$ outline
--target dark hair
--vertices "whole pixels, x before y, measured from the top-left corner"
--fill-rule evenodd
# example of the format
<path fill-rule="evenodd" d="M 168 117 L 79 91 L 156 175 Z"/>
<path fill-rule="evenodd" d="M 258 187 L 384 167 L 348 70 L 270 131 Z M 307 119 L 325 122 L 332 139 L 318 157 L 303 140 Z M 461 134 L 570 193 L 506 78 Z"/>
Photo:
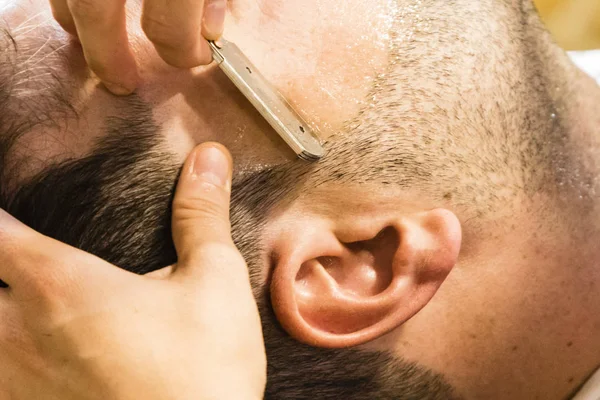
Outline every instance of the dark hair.
<path fill-rule="evenodd" d="M 0 188 L 0 206 L 37 231 L 94 254 L 122 268 L 142 274 L 176 262 L 176 255 L 170 233 L 170 204 L 180 167 L 162 143 L 149 106 L 134 96 L 116 100 L 120 115 L 111 117 L 106 122 L 107 135 L 97 143 L 89 156 L 55 163 L 18 184 L 10 177 L 21 168 L 27 167 L 17 158 L 12 165 L 9 157 L 19 139 L 34 128 L 35 123 L 56 122 L 57 110 L 65 109 L 64 113 L 76 117 L 67 100 L 60 95 L 62 85 L 53 87 L 53 96 L 47 100 L 38 99 L 38 121 L 30 119 L 23 109 L 14 105 L 23 102 L 14 91 L 15 81 L 10 79 L 20 70 L 18 44 L 6 31 L 0 68 L 5 74 L 0 82 L 0 158 L 3 184 Z M 232 222 L 235 241 L 247 260 L 260 307 L 268 357 L 268 383 L 265 397 L 276 399 L 451 399 L 452 391 L 439 375 L 381 352 L 366 352 L 355 350 L 329 350 L 310 347 L 293 340 L 282 330 L 273 314 L 264 288 L 256 278 L 265 266 L 259 261 L 260 248 L 258 244 L 262 227 L 270 210 L 289 194 L 296 185 L 310 177 L 320 176 L 318 184 L 331 180 L 354 179 L 343 167 L 343 163 L 356 160 L 352 148 L 334 148 L 339 162 L 311 165 L 301 161 L 256 172 L 234 181 L 232 205 Z M 372 139 L 363 139 L 361 147 L 372 146 Z"/>
<path fill-rule="evenodd" d="M 413 48 L 427 49 L 430 41 L 460 48 L 464 33 L 451 31 L 447 25 L 458 18 L 433 2 L 423 5 L 435 8 L 436 33 L 421 32 L 408 41 L 393 37 L 388 71 L 374 82 L 372 96 L 379 100 L 347 124 L 343 140 L 325 144 L 330 156 L 315 165 L 297 161 L 240 176 L 234 182 L 231 214 L 234 239 L 247 261 L 261 313 L 268 359 L 268 382 L 265 398 L 292 399 L 451 399 L 457 396 L 441 375 L 387 353 L 350 349 L 330 350 L 311 347 L 293 340 L 282 330 L 272 312 L 265 286 L 258 278 L 264 269 L 260 244 L 261 232 L 272 209 L 291 199 L 301 186 L 317 187 L 331 182 L 359 184 L 369 182 L 421 190 L 434 199 L 451 198 L 456 204 L 470 207 L 476 217 L 494 204 L 509 203 L 498 193 L 538 190 L 546 179 L 529 166 L 548 162 L 547 138 L 561 136 L 557 122 L 542 117 L 553 103 L 548 98 L 543 81 L 530 70 L 522 87 L 515 83 L 510 94 L 524 102 L 517 112 L 508 112 L 499 101 L 506 92 L 491 93 L 497 98 L 485 107 L 474 106 L 466 94 L 458 93 L 445 57 L 425 57 Z M 28 50 L 5 30 L 0 49 L 0 206 L 28 225 L 42 233 L 92 253 L 120 267 L 142 274 L 176 262 L 170 229 L 170 204 L 180 167 L 164 145 L 149 106 L 135 96 L 116 99 L 115 114 L 106 120 L 107 133 L 86 157 L 51 164 L 23 181 L 15 179 L 27 168 L 27 158 L 15 153 L 20 139 L 39 125 L 60 128 L 66 120 L 79 118 L 69 101 L 68 63 L 60 63 L 67 53 L 61 51 L 60 40 L 47 46 L 48 57 L 53 56 L 43 80 L 28 72 Z M 458 100 L 449 108 L 443 108 L 431 94 L 412 84 L 401 72 L 412 68 Z M 498 188 L 487 178 L 490 172 L 503 176 L 512 186 Z M 518 82 L 520 69 L 509 76 L 498 70 L 498 82 Z M 37 97 L 25 96 L 17 89 L 23 84 L 42 92 Z M 398 85 L 412 101 L 408 106 L 399 102 Z M 477 64 L 475 74 L 485 69 Z M 488 59 L 490 51 L 478 56 Z M 522 40 L 523 31 L 514 34 Z M 523 53 L 523 59 L 536 57 Z M 474 188 L 473 182 L 486 182 Z M 532 134 L 525 137 L 519 129 Z M 22 75 L 30 77 L 24 84 Z M 453 125 L 460 118 L 460 126 Z"/>

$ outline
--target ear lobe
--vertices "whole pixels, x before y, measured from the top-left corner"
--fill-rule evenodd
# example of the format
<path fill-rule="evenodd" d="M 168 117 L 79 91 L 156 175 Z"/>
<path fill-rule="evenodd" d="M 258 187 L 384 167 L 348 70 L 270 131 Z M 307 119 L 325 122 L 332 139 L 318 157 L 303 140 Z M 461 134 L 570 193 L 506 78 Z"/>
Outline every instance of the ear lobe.
<path fill-rule="evenodd" d="M 305 215 L 294 219 L 277 241 L 279 260 L 273 272 L 270 289 L 274 311 L 284 329 L 298 340 L 314 346 L 335 348 L 353 346 L 367 342 L 387 333 L 404 323 L 428 303 L 456 262 L 461 242 L 460 224 L 454 214 L 446 210 L 436 209 L 375 223 L 353 219 L 351 223 L 338 223 L 315 216 Z M 353 238 L 353 243 L 344 243 L 340 238 Z"/>

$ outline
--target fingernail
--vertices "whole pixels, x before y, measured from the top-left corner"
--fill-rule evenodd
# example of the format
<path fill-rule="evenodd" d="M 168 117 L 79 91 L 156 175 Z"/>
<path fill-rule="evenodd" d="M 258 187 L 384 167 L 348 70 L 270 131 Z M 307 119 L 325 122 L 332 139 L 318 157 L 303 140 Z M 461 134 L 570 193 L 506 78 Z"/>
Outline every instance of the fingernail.
<path fill-rule="evenodd" d="M 223 33 L 226 10 L 227 5 L 226 0 L 208 0 L 205 8 L 204 23 L 206 39 L 215 40 L 219 38 Z"/>
<path fill-rule="evenodd" d="M 228 189 L 230 188 L 230 162 L 228 157 L 220 147 L 212 145 L 203 145 L 195 153 L 192 171 L 193 176 L 198 179 L 209 182 L 215 185 L 224 187 Z"/>
<path fill-rule="evenodd" d="M 121 85 L 111 83 L 107 82 L 104 82 L 105 87 L 112 93 L 119 96 L 124 96 L 129 95 L 136 89 L 129 89 Z"/>

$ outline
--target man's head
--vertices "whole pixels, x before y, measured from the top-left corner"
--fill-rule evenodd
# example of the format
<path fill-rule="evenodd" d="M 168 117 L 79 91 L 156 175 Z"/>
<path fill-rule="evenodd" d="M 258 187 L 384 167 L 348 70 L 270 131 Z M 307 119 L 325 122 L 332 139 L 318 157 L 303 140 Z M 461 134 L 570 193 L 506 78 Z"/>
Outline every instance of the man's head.
<path fill-rule="evenodd" d="M 164 66 L 136 33 L 133 37 L 145 81 L 136 95 L 122 99 L 110 96 L 88 75 L 77 46 L 46 20 L 48 8 L 41 2 L 22 2 L 3 11 L 9 30 L 3 37 L 0 72 L 0 127 L 2 178 L 0 206 L 37 230 L 94 253 L 119 266 L 142 274 L 176 261 L 169 230 L 169 203 L 183 156 L 196 142 L 216 139 L 230 147 L 237 163 L 231 210 L 234 238 L 247 260 L 262 315 L 269 362 L 267 397 L 290 398 L 500 398 L 565 397 L 600 360 L 584 352 L 600 350 L 600 342 L 592 340 L 600 323 L 579 308 L 600 306 L 589 282 L 599 277 L 588 265 L 594 254 L 575 246 L 583 235 L 595 235 L 596 225 L 586 222 L 595 210 L 593 155 L 580 149 L 595 144 L 586 96 L 595 94 L 549 42 L 529 5 L 515 2 L 361 1 L 300 3 L 233 1 L 225 36 L 236 43 L 323 134 L 328 155 L 314 165 L 297 160 L 218 70 L 177 71 Z M 131 3 L 132 22 L 139 7 Z"/>

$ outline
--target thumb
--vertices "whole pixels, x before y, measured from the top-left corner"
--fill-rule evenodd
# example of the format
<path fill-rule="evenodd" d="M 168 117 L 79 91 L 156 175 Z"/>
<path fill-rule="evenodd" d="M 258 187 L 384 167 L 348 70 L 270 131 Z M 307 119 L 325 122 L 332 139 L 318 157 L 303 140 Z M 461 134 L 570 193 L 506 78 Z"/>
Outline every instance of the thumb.
<path fill-rule="evenodd" d="M 144 276 L 159 280 L 162 280 L 167 278 L 171 276 L 174 270 L 174 265 L 171 265 L 166 267 L 146 273 Z"/>
<path fill-rule="evenodd" d="M 206 143 L 196 147 L 188 157 L 183 167 L 173 202 L 172 222 L 173 238 L 178 256 L 177 268 L 187 268 L 187 266 L 202 265 L 202 255 L 208 246 L 217 244 L 219 248 L 228 247 L 235 248 L 232 241 L 229 215 L 232 169 L 232 160 L 230 154 L 222 145 L 215 143 Z"/>

